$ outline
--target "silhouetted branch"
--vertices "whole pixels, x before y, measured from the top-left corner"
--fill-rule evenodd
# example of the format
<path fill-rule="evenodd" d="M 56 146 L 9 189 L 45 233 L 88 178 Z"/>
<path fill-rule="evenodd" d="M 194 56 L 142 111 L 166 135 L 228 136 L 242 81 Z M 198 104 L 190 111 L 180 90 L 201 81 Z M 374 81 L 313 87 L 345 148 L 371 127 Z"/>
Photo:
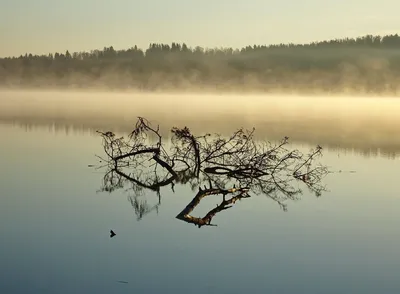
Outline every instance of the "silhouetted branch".
<path fill-rule="evenodd" d="M 150 148 L 148 149 L 140 150 L 133 152 L 128 153 L 119 155 L 112 158 L 115 162 L 116 161 L 124 159 L 128 157 L 133 157 L 137 155 L 139 155 L 145 153 L 153 153 L 153 154 L 158 152 L 159 151 L 158 148 Z"/>
<path fill-rule="evenodd" d="M 130 182 L 137 197 L 145 189 L 153 191 L 160 197 L 160 188 L 170 185 L 173 192 L 175 183 L 190 184 L 193 190 L 199 189 L 197 195 L 177 217 L 200 226 L 211 224 L 211 219 L 219 212 L 227 209 L 237 200 L 250 197 L 249 192 L 265 195 L 279 204 L 283 210 L 287 210 L 286 200 L 297 200 L 302 193 L 299 184 L 303 184 L 319 197 L 325 189 L 321 184 L 322 178 L 329 172 L 325 166 L 315 163 L 316 159 L 322 155 L 322 148 L 318 146 L 305 155 L 298 150 L 290 150 L 286 148 L 288 141 L 287 137 L 276 144 L 268 142 L 254 140 L 254 129 L 250 131 L 239 129 L 227 138 L 217 134 L 213 135 L 208 134 L 200 136 L 193 135 L 188 127 L 172 129 L 171 147 L 168 151 L 164 148 L 162 138 L 159 131 L 159 127 L 153 128 L 147 120 L 140 117 L 134 129 L 127 138 L 119 137 L 110 132 L 99 132 L 103 139 L 103 146 L 108 162 L 108 170 L 104 178 L 104 191 L 112 191 L 123 186 L 125 182 Z M 222 194 L 224 198 L 220 205 L 215 208 L 202 218 L 192 217 L 190 213 L 206 195 Z M 138 220 L 150 209 L 133 201 L 132 205 L 138 213 Z M 240 193 L 227 200 L 224 195 Z M 201 190 L 200 186 L 206 182 L 210 187 Z M 233 184 L 234 188 L 225 189 Z"/>

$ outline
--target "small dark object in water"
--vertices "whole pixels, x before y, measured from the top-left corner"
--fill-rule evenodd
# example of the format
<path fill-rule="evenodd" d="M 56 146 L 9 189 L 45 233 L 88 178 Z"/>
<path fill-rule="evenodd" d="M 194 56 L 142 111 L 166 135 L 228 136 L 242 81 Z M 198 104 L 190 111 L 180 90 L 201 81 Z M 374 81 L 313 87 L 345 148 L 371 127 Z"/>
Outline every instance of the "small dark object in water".
<path fill-rule="evenodd" d="M 122 280 L 116 282 L 121 283 L 127 284 L 129 282 L 125 281 L 120 281 Z"/>
<path fill-rule="evenodd" d="M 110 230 L 110 238 L 114 237 L 116 235 L 113 230 Z"/>

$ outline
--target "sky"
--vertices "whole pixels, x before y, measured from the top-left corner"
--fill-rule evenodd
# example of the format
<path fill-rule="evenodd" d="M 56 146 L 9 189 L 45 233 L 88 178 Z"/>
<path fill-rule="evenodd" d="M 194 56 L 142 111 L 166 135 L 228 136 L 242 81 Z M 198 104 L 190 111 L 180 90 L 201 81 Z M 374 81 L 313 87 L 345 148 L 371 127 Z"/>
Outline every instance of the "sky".
<path fill-rule="evenodd" d="M 111 1 L 97 0 L 0 0 L 0 57 L 17 56 L 24 53 L 41 54 L 70 51 L 87 51 L 112 46 L 116 49 L 126 49 L 135 45 L 145 49 L 151 43 L 185 42 L 188 46 L 217 47 L 229 47 L 240 48 L 244 46 L 280 43 L 305 43 L 314 41 L 371 34 L 400 33 L 400 19 L 398 15 L 400 0 L 241 0 L 184 0 L 115 0 Z"/>

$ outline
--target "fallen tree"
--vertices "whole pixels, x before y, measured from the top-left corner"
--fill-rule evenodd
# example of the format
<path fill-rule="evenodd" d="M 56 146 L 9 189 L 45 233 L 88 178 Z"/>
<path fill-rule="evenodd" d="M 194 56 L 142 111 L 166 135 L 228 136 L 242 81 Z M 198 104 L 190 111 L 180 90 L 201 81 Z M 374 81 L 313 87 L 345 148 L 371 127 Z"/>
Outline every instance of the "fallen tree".
<path fill-rule="evenodd" d="M 238 200 L 251 197 L 249 193 L 265 195 L 277 202 L 283 209 L 287 211 L 286 199 L 296 200 L 303 193 L 298 182 L 305 186 L 318 197 L 326 189 L 321 183 L 322 178 L 329 172 L 325 166 L 315 163 L 316 159 L 322 155 L 320 145 L 305 154 L 297 150 L 288 149 L 288 138 L 284 138 L 281 142 L 275 144 L 264 141 L 258 141 L 254 139 L 254 129 L 250 130 L 239 129 L 229 137 L 224 137 L 218 134 L 207 134 L 195 136 L 188 127 L 171 129 L 172 136 L 170 142 L 165 143 L 160 133 L 159 126 L 155 127 L 145 118 L 139 117 L 133 130 L 127 137 L 119 137 L 111 132 L 97 132 L 103 137 L 103 147 L 107 158 L 100 158 L 106 163 L 107 171 L 103 180 L 102 191 L 113 191 L 118 188 L 122 188 L 127 182 L 131 183 L 135 195 L 129 198 L 139 220 L 147 213 L 157 209 L 161 203 L 161 196 L 160 189 L 170 185 L 173 191 L 176 183 L 190 184 L 193 191 L 198 191 L 192 201 L 178 214 L 177 218 L 198 226 L 211 225 L 212 218 L 218 213 L 231 207 Z M 220 205 L 210 211 L 203 217 L 194 217 L 189 215 L 205 196 L 221 194 L 223 199 Z M 146 201 L 140 203 L 137 198 L 142 195 L 144 190 L 150 190 L 156 192 L 159 199 L 158 204 L 149 207 Z M 233 196 L 227 200 L 227 194 Z"/>

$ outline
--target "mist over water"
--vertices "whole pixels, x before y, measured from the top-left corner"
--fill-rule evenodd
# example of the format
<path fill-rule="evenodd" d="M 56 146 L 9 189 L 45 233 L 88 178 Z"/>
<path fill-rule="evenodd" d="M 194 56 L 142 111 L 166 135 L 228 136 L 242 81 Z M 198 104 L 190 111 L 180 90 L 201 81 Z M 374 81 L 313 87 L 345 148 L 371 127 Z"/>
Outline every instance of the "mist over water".
<path fill-rule="evenodd" d="M 258 95 L 174 94 L 96 92 L 22 91 L 2 91 L 0 95 L 0 121 L 28 128 L 53 125 L 56 130 L 82 130 L 92 132 L 99 130 L 105 131 L 130 132 L 139 115 L 159 125 L 163 134 L 168 137 L 170 128 L 174 126 L 182 127 L 187 126 L 196 133 L 220 133 L 228 135 L 236 128 L 256 128 L 256 137 L 269 140 L 278 140 L 287 135 L 292 142 L 313 145 L 318 144 L 326 148 L 335 148 L 354 149 L 365 154 L 383 154 L 387 156 L 395 156 L 400 150 L 400 100 L 395 98 L 371 97 L 322 97 Z"/>
<path fill-rule="evenodd" d="M 47 54 L 37 55 L 28 52 L 24 55 L 7 58 L 0 58 L 0 87 L 7 89 L 73 89 L 77 90 L 86 89 L 153 91 L 161 92 L 172 91 L 230 92 L 235 93 L 299 93 L 309 95 L 339 94 L 362 95 L 396 95 L 400 94 L 399 81 L 399 52 L 400 36 L 398 34 L 382 35 L 368 35 L 351 38 L 322 40 L 304 44 L 290 44 L 249 45 L 240 49 L 227 47 L 211 48 L 175 43 L 150 43 L 147 49 L 134 46 L 130 48 L 116 50 L 113 46 L 78 52 L 54 52 Z"/>

